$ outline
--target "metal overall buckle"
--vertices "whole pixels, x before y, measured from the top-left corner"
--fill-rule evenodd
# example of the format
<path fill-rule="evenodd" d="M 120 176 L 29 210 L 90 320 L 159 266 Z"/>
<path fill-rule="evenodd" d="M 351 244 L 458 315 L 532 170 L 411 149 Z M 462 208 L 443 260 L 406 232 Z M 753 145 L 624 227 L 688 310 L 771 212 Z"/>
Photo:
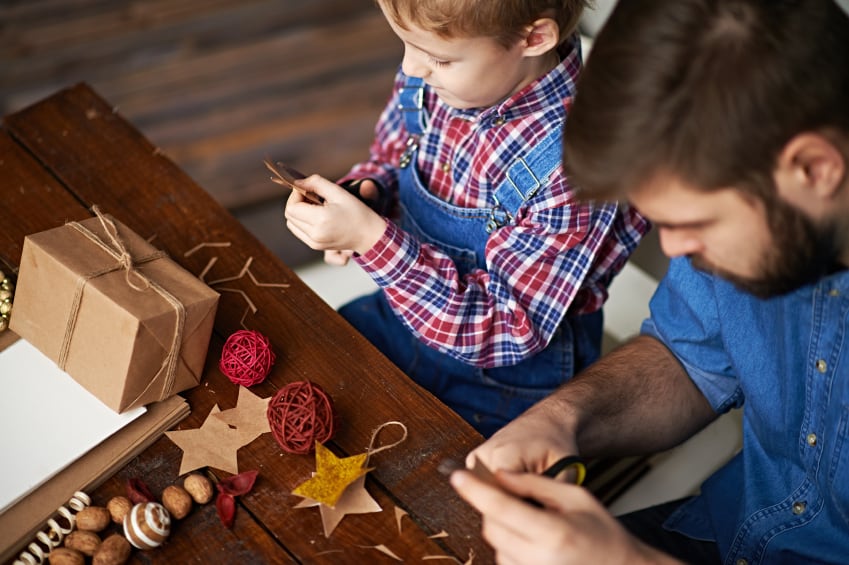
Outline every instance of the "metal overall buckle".
<path fill-rule="evenodd" d="M 405 168 L 409 165 L 413 158 L 414 153 L 418 148 L 418 136 L 412 135 L 406 140 L 406 147 L 400 158 L 399 163 L 399 168 Z"/>
<path fill-rule="evenodd" d="M 490 214 L 485 226 L 486 233 L 491 233 L 495 230 L 512 222 L 512 216 L 502 206 L 497 200 L 495 206 L 490 210 Z"/>

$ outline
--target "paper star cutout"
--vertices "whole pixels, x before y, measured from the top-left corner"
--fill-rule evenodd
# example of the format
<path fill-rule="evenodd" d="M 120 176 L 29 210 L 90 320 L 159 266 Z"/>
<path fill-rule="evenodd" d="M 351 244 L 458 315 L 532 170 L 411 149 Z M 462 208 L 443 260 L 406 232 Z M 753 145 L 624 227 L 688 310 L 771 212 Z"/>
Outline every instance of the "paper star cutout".
<path fill-rule="evenodd" d="M 165 435 L 184 451 L 178 475 L 203 467 L 210 466 L 234 474 L 238 474 L 237 450 L 246 443 L 244 433 L 229 427 L 227 423 L 215 417 L 220 410 L 216 403 L 200 428 L 186 430 L 166 431 Z"/>
<path fill-rule="evenodd" d="M 383 510 L 365 488 L 365 476 L 361 476 L 352 482 L 345 490 L 333 508 L 311 499 L 305 499 L 294 508 L 305 508 L 319 506 L 325 537 L 329 537 L 346 514 L 361 514 L 379 512 Z"/>
<path fill-rule="evenodd" d="M 235 428 L 245 435 L 245 444 L 249 443 L 264 433 L 271 432 L 268 421 L 267 410 L 271 397 L 262 399 L 241 385 L 236 407 L 215 414 L 216 418 Z"/>
<path fill-rule="evenodd" d="M 352 456 L 340 459 L 321 443 L 316 442 L 316 472 L 312 477 L 294 489 L 291 493 L 313 500 L 330 507 L 334 507 L 348 486 L 371 470 L 363 467 L 368 457 L 367 453 Z"/>

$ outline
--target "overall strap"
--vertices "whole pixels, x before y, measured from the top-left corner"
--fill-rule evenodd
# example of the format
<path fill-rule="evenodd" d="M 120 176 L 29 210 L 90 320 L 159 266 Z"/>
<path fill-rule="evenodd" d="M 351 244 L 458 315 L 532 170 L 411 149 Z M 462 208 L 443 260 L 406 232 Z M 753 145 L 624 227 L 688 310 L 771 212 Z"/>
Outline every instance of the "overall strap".
<path fill-rule="evenodd" d="M 550 175 L 560 164 L 562 156 L 562 125 L 558 125 L 540 142 L 532 147 L 525 155 L 519 157 L 509 166 L 504 181 L 496 188 L 495 197 L 495 205 L 490 212 L 490 216 L 485 229 L 489 233 L 512 222 L 515 215 L 521 205 L 535 194 Z"/>
<path fill-rule="evenodd" d="M 423 134 L 427 124 L 427 113 L 424 107 L 424 90 L 425 84 L 423 79 L 419 78 L 406 76 L 404 85 L 399 92 L 399 99 L 398 108 L 402 113 L 406 129 L 411 135 L 416 136 Z"/>

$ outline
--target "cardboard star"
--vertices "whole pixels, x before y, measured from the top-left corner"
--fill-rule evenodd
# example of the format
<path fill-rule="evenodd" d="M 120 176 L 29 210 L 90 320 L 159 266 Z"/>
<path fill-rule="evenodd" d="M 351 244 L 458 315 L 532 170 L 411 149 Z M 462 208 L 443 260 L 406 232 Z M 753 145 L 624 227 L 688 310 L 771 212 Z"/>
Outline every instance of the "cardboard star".
<path fill-rule="evenodd" d="M 264 433 L 271 432 L 268 421 L 267 410 L 271 397 L 262 399 L 241 385 L 236 407 L 222 411 L 214 415 L 218 419 L 242 432 L 245 437 L 245 444 L 249 443 Z"/>
<path fill-rule="evenodd" d="M 237 449 L 246 444 L 244 434 L 238 430 L 234 430 L 223 421 L 214 417 L 220 410 L 216 403 L 200 428 L 186 430 L 166 431 L 165 435 L 184 451 L 179 472 L 179 476 L 202 467 L 209 466 L 235 474 L 238 474 Z"/>
<path fill-rule="evenodd" d="M 316 471 L 312 477 L 294 489 L 292 493 L 321 503 L 331 508 L 335 506 L 348 486 L 371 470 L 363 467 L 368 457 L 368 452 L 344 458 L 339 458 L 321 443 L 316 442 Z"/>
<path fill-rule="evenodd" d="M 352 482 L 344 491 L 334 507 L 330 507 L 311 499 L 305 499 L 294 508 L 305 508 L 319 506 L 325 537 L 329 537 L 344 517 L 349 514 L 361 514 L 379 512 L 383 510 L 365 488 L 365 476 L 361 476 Z"/>

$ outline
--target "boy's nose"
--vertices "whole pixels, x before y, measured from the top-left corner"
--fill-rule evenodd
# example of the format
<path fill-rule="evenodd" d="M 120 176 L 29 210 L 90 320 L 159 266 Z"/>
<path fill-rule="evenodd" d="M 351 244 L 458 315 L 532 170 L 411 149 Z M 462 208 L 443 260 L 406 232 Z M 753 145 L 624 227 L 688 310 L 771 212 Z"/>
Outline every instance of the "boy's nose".
<path fill-rule="evenodd" d="M 412 53 L 410 49 L 406 49 L 403 58 L 401 67 L 405 75 L 416 78 L 426 78 L 429 73 L 429 70 L 422 56 Z"/>

